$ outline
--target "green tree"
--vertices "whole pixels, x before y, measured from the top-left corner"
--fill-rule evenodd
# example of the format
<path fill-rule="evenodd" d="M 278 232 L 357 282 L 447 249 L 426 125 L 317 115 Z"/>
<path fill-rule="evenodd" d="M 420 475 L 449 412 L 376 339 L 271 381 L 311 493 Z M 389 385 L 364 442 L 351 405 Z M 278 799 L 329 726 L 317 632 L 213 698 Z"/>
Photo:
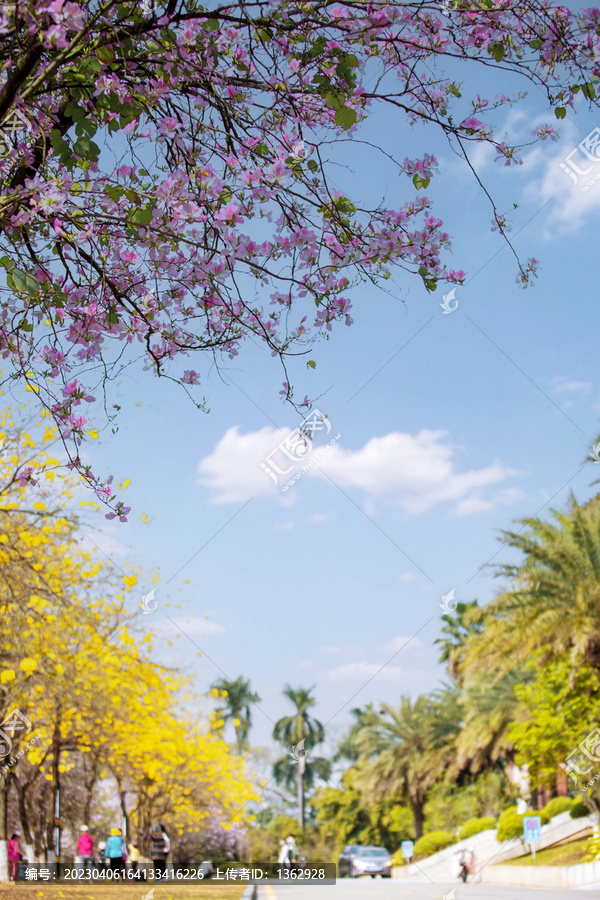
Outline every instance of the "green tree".
<path fill-rule="evenodd" d="M 519 714 L 520 704 L 516 691 L 516 687 L 531 680 L 534 674 L 531 668 L 520 666 L 510 667 L 503 672 L 479 672 L 466 679 L 463 694 L 464 724 L 457 741 L 457 765 L 459 769 L 477 773 L 490 770 L 497 764 L 512 759 L 514 745 L 510 735 L 512 723 Z"/>
<path fill-rule="evenodd" d="M 384 703 L 380 713 L 371 717 L 356 739 L 361 751 L 361 758 L 365 763 L 360 780 L 364 797 L 369 802 L 399 793 L 407 799 L 414 817 L 416 839 L 423 834 L 424 806 L 428 792 L 442 772 L 451 764 L 455 754 L 455 741 L 460 728 L 460 706 L 455 692 L 445 687 L 436 698 L 421 696 L 413 704 L 408 697 L 402 697 L 398 709 Z"/>
<path fill-rule="evenodd" d="M 514 586 L 502 593 L 485 608 L 485 632 L 472 646 L 467 658 L 467 668 L 471 671 L 494 668 L 508 658 L 515 662 L 525 662 L 533 651 L 542 650 L 541 662 L 567 656 L 574 671 L 584 663 L 600 671 L 600 503 L 598 495 L 581 507 L 572 496 L 570 509 L 564 513 L 553 511 L 554 521 L 547 522 L 538 518 L 524 519 L 520 531 L 503 533 L 507 545 L 523 552 L 524 559 L 519 563 L 499 567 L 499 574 L 509 578 Z"/>
<path fill-rule="evenodd" d="M 458 685 L 462 685 L 463 677 L 461 669 L 470 640 L 480 634 L 483 628 L 483 624 L 479 615 L 481 611 L 477 600 L 465 602 L 457 602 L 454 612 L 445 614 L 441 618 L 445 625 L 441 630 L 445 637 L 436 639 L 434 643 L 440 645 L 441 649 L 439 661 L 447 664 L 447 671 L 449 675 Z"/>
<path fill-rule="evenodd" d="M 224 705 L 215 712 L 225 722 L 231 721 L 234 725 L 238 755 L 242 754 L 243 750 L 248 747 L 248 736 L 251 725 L 251 706 L 261 701 L 260 697 L 250 689 L 250 681 L 240 676 L 233 681 L 221 679 L 212 684 L 212 689 L 226 694 Z"/>
<path fill-rule="evenodd" d="M 558 766 L 567 766 L 572 782 L 583 795 L 587 796 L 590 805 L 596 813 L 600 811 L 600 792 L 593 778 L 597 765 L 578 750 L 579 745 L 596 726 L 600 716 L 600 677 L 594 669 L 583 665 L 573 674 L 569 663 L 565 660 L 546 664 L 535 673 L 533 661 L 530 666 L 536 678 L 516 687 L 516 693 L 522 704 L 520 718 L 511 726 L 510 735 L 517 748 L 517 761 L 528 766 L 533 785 L 554 788 Z M 571 768 L 566 761 L 573 752 L 572 760 L 579 770 Z M 587 748 L 597 757 L 598 752 L 593 745 Z"/>
<path fill-rule="evenodd" d="M 304 828 L 305 815 L 304 804 L 305 785 L 310 788 L 317 776 L 327 779 L 330 773 L 330 763 L 321 757 L 312 757 L 311 750 L 324 740 L 324 727 L 320 722 L 309 715 L 309 710 L 315 705 L 316 701 L 312 694 L 313 689 L 293 689 L 287 684 L 282 694 L 293 703 L 296 708 L 294 715 L 285 716 L 278 720 L 274 727 L 272 737 L 288 749 L 288 753 L 277 760 L 274 766 L 274 774 L 276 782 L 290 786 L 296 780 L 298 807 L 298 821 L 301 829 Z"/>

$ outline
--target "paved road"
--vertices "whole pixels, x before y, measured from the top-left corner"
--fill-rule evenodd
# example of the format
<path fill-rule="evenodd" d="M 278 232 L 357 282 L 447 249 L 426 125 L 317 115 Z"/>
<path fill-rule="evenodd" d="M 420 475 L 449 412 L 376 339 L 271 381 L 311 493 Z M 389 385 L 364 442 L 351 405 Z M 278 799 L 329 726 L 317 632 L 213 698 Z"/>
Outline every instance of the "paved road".
<path fill-rule="evenodd" d="M 259 886 L 257 900 L 441 900 L 449 894 L 456 900 L 590 900 L 600 898 L 600 891 L 527 889 L 518 887 L 453 883 L 433 884 L 404 883 L 399 879 L 359 879 L 340 879 L 335 886 L 304 885 Z M 456 894 L 450 894 L 453 888 Z"/>

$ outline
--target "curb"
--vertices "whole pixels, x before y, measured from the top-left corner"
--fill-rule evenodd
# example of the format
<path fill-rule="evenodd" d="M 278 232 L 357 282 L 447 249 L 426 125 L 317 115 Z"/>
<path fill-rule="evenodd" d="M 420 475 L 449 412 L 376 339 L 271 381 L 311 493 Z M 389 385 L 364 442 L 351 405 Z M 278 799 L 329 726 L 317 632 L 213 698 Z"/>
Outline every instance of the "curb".
<path fill-rule="evenodd" d="M 257 892 L 257 884 L 250 884 L 245 887 L 242 897 L 242 900 L 256 900 Z"/>

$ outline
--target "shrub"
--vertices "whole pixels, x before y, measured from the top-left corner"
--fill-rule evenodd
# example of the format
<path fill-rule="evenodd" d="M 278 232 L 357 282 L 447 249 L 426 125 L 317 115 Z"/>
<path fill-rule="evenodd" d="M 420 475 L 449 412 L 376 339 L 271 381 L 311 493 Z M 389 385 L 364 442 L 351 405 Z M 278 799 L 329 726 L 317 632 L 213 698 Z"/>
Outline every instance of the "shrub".
<path fill-rule="evenodd" d="M 431 855 L 441 850 L 455 842 L 455 836 L 449 832 L 445 831 L 434 831 L 424 835 L 415 843 L 414 850 L 415 856 L 426 857 Z"/>
<path fill-rule="evenodd" d="M 468 819 L 461 828 L 458 836 L 460 840 L 464 840 L 474 835 L 487 830 L 495 828 L 496 824 L 495 818 L 491 816 L 486 817 Z"/>
<path fill-rule="evenodd" d="M 402 853 L 401 848 L 395 851 L 392 857 L 392 866 L 400 866 L 405 865 L 407 861 Z"/>
<path fill-rule="evenodd" d="M 544 808 L 543 812 L 547 814 L 550 819 L 560 814 L 571 810 L 577 801 L 572 798 L 563 796 L 552 798 Z"/>
<path fill-rule="evenodd" d="M 572 819 L 581 818 L 587 816 L 591 813 L 586 803 L 582 800 L 577 800 L 573 806 L 570 811 L 570 815 Z"/>
<path fill-rule="evenodd" d="M 498 823 L 497 840 L 501 842 L 515 839 L 523 837 L 523 817 L 540 816 L 542 825 L 547 824 L 550 819 L 545 809 L 539 811 L 533 810 L 529 810 L 522 814 L 518 814 L 516 807 L 511 807 L 503 812 Z"/>

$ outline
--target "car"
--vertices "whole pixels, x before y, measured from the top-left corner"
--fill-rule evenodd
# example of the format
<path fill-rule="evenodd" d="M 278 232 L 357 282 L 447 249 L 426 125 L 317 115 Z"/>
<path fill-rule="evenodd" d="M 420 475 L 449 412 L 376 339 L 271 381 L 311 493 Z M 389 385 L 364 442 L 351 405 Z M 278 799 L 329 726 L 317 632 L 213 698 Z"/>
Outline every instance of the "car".
<path fill-rule="evenodd" d="M 352 845 L 347 845 L 340 855 L 338 862 L 338 869 L 339 877 L 346 875 L 350 877 L 357 877 L 361 875 L 370 875 L 374 878 L 378 875 L 384 877 L 391 877 L 391 854 L 383 847 Z"/>

